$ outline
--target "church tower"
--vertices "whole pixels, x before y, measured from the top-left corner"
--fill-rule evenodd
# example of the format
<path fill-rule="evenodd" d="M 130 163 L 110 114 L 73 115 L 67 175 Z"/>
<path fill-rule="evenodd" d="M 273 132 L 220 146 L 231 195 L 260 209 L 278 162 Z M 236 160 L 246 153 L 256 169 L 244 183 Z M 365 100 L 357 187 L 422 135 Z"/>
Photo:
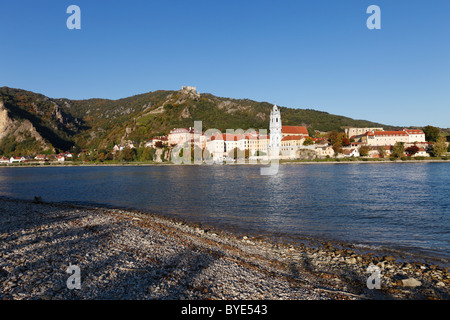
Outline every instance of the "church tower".
<path fill-rule="evenodd" d="M 280 112 L 276 104 L 275 104 L 271 112 L 270 117 L 270 128 L 269 126 L 270 132 L 270 156 L 273 160 L 273 158 L 278 158 L 281 146 L 281 141 L 282 135 L 281 128 L 282 130 L 281 116 Z"/>

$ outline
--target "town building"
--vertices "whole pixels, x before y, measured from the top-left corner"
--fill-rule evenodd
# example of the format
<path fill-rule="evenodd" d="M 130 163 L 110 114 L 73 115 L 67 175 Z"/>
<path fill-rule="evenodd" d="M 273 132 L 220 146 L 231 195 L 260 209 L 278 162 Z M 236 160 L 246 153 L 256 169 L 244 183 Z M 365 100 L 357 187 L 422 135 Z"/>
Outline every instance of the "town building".
<path fill-rule="evenodd" d="M 9 161 L 11 163 L 21 163 L 25 161 L 26 160 L 25 157 L 11 157 Z"/>
<path fill-rule="evenodd" d="M 358 136 L 366 134 L 367 132 L 374 131 L 383 131 L 383 128 L 379 127 L 369 128 L 368 127 L 364 128 L 360 128 L 348 127 L 350 128 L 345 128 L 345 133 L 349 139 L 355 136 Z"/>
<path fill-rule="evenodd" d="M 308 137 L 309 135 L 307 128 L 304 126 L 282 126 L 281 130 L 282 138 L 284 138 L 288 136 L 299 136 Z"/>
<path fill-rule="evenodd" d="M 315 150 L 317 157 L 321 159 L 329 157 L 333 157 L 335 152 L 332 146 L 327 144 L 321 144 L 319 145 L 315 145 Z"/>
<path fill-rule="evenodd" d="M 394 145 L 398 142 L 406 143 L 425 142 L 425 135 L 422 130 L 416 129 L 404 129 L 399 131 L 374 131 L 366 132 L 363 136 L 361 142 L 364 144 L 371 146 L 379 146 Z"/>
<path fill-rule="evenodd" d="M 342 151 L 344 157 L 349 157 L 347 158 L 355 157 L 359 157 L 360 155 L 359 150 L 356 148 L 352 149 L 347 149 L 343 150 L 343 153 Z"/>
<path fill-rule="evenodd" d="M 255 133 L 247 135 L 246 139 L 248 140 L 248 148 L 250 156 L 257 157 L 264 157 L 268 155 L 268 149 L 270 142 L 270 136 L 268 135 L 261 134 L 257 132 L 255 132 Z"/>
<path fill-rule="evenodd" d="M 169 135 L 167 137 L 167 141 L 169 146 L 181 145 L 192 140 L 197 140 L 202 144 L 207 141 L 206 140 L 206 139 L 202 132 L 194 128 L 190 127 L 188 128 L 174 128 L 174 129 L 170 131 Z"/>
<path fill-rule="evenodd" d="M 269 139 L 270 139 L 268 135 L 261 135 L 255 131 L 253 132 L 240 134 L 224 133 L 226 134 L 218 133 L 211 136 L 206 143 L 206 147 L 214 161 L 221 161 L 226 159 L 230 156 L 230 152 L 236 148 L 239 150 L 238 158 L 244 156 L 247 150 L 249 157 L 267 156 L 268 151 Z"/>
<path fill-rule="evenodd" d="M 33 158 L 36 160 L 41 161 L 45 161 L 47 160 L 47 156 L 42 154 L 38 154 L 40 155 L 37 155 Z"/>
<path fill-rule="evenodd" d="M 286 136 L 282 138 L 280 152 L 281 150 L 281 159 L 294 159 L 298 158 L 297 152 L 302 145 L 303 147 L 303 142 L 305 141 L 305 137 L 302 135 L 293 135 L 291 136 Z"/>

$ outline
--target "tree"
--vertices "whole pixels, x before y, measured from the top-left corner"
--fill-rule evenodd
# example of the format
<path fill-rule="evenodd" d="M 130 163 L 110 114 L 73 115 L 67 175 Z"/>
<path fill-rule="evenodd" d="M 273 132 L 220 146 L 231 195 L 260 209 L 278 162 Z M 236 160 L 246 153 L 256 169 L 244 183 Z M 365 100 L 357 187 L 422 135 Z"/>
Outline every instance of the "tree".
<path fill-rule="evenodd" d="M 196 145 L 192 145 L 191 148 L 191 161 L 192 163 L 197 162 L 201 162 L 203 157 L 202 153 L 203 153 L 201 148 L 200 147 Z"/>
<path fill-rule="evenodd" d="M 405 150 L 404 143 L 402 142 L 396 142 L 396 143 L 393 148 L 392 152 L 392 156 L 396 158 L 399 158 L 404 156 Z"/>
<path fill-rule="evenodd" d="M 413 156 L 420 150 L 418 149 L 420 148 L 415 145 L 412 146 L 405 149 L 405 151 L 406 151 L 411 155 L 409 156 Z"/>
<path fill-rule="evenodd" d="M 345 146 L 349 146 L 351 143 L 350 139 L 348 139 L 347 137 L 343 139 L 342 144 Z"/>
<path fill-rule="evenodd" d="M 154 144 L 156 148 L 163 148 L 164 147 L 164 143 L 163 145 L 162 141 L 156 141 L 158 142 L 154 142 L 156 143 Z"/>
<path fill-rule="evenodd" d="M 233 159 L 243 158 L 249 155 L 249 152 L 245 152 L 246 150 L 244 151 L 236 147 L 228 152 L 228 156 Z"/>
<path fill-rule="evenodd" d="M 98 153 L 95 158 L 96 162 L 97 161 L 103 162 L 106 158 L 106 154 L 104 153 Z"/>
<path fill-rule="evenodd" d="M 307 130 L 310 137 L 316 137 L 317 134 L 315 130 L 311 127 L 307 127 Z"/>
<path fill-rule="evenodd" d="M 380 146 L 378 149 L 379 154 L 380 158 L 385 158 L 386 156 L 386 150 L 385 146 Z"/>
<path fill-rule="evenodd" d="M 332 145 L 335 154 L 342 153 L 343 141 L 347 138 L 345 133 L 344 132 L 340 132 L 336 130 L 335 130 L 328 133 L 327 136 L 329 140 Z"/>
<path fill-rule="evenodd" d="M 105 155 L 105 160 L 114 160 L 114 154 L 112 152 L 108 152 L 106 156 Z"/>
<path fill-rule="evenodd" d="M 312 138 L 311 137 L 307 137 L 303 143 L 303 145 L 308 146 L 308 145 L 312 145 L 314 142 Z"/>
<path fill-rule="evenodd" d="M 423 130 L 424 134 L 425 132 L 425 137 L 426 141 L 432 142 L 436 142 L 440 135 L 440 129 L 436 127 L 428 125 Z"/>
<path fill-rule="evenodd" d="M 435 143 L 433 145 L 433 152 L 434 156 L 438 157 L 443 156 L 446 152 L 447 151 L 446 138 L 442 135 L 440 135 L 437 139 Z"/>
<path fill-rule="evenodd" d="M 124 160 L 128 162 L 133 161 L 136 153 L 134 148 L 127 147 L 123 149 L 120 156 L 120 160 Z"/>
<path fill-rule="evenodd" d="M 154 148 L 146 147 L 144 148 L 143 148 L 140 159 L 142 161 L 146 161 L 153 160 L 156 150 Z"/>
<path fill-rule="evenodd" d="M 238 155 L 238 150 L 239 150 L 237 147 L 233 149 L 228 152 L 228 156 L 233 159 L 237 159 Z"/>
<path fill-rule="evenodd" d="M 333 131 L 332 131 L 327 134 L 327 137 L 332 145 L 333 145 L 336 143 L 343 145 L 343 140 L 347 138 L 346 134 L 343 132 L 339 132 L 335 130 Z"/>
<path fill-rule="evenodd" d="M 369 155 L 370 148 L 368 146 L 364 145 L 359 148 L 359 153 L 361 157 L 364 157 Z"/>
<path fill-rule="evenodd" d="M 340 153 L 342 153 L 342 144 L 340 142 L 336 142 L 332 145 L 333 151 L 334 149 L 335 155 L 336 155 Z"/>

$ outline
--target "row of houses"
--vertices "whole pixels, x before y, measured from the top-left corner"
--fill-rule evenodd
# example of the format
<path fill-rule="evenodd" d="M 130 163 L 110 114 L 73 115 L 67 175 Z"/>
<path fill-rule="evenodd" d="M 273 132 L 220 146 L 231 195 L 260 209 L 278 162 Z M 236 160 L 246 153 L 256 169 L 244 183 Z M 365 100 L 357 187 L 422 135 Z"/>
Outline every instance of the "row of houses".
<path fill-rule="evenodd" d="M 222 133 L 218 131 L 208 134 L 206 134 L 194 128 L 175 128 L 168 134 L 168 145 L 173 147 L 177 146 L 181 148 L 188 145 L 192 145 L 204 150 L 208 150 L 212 158 L 216 161 L 221 161 L 226 159 L 231 151 L 237 148 L 242 151 L 247 151 L 250 157 L 267 157 L 269 152 L 270 136 L 265 132 L 260 132 L 255 130 L 239 133 Z M 283 126 L 281 144 L 283 149 L 288 150 L 296 148 L 302 145 L 305 140 L 309 135 L 306 127 L 292 126 Z"/>
<path fill-rule="evenodd" d="M 407 144 L 408 143 L 422 143 L 426 142 L 425 138 L 425 134 L 422 130 L 418 129 L 406 129 L 394 131 L 384 131 L 383 128 L 348 128 L 344 130 L 346 131 L 347 137 L 353 140 L 369 146 L 392 146 L 399 142 Z"/>
<path fill-rule="evenodd" d="M 309 152 L 310 157 L 318 158 L 335 157 L 339 158 L 354 157 L 360 157 L 360 146 L 367 146 L 369 150 L 367 157 L 376 158 L 392 155 L 393 146 L 398 142 L 404 143 L 406 156 L 425 157 L 429 156 L 430 143 L 426 142 L 424 131 L 417 129 L 405 129 L 397 131 L 385 131 L 381 128 L 347 128 L 346 132 L 353 142 L 348 146 L 343 147 L 342 152 L 336 155 L 334 149 L 325 138 L 310 138 L 305 126 L 281 126 L 281 138 L 279 152 L 279 159 L 298 159 Z M 209 151 L 214 160 L 221 161 L 229 157 L 229 151 L 236 149 L 248 151 L 251 158 L 263 158 L 270 154 L 270 135 L 254 131 L 239 134 L 233 133 L 216 133 L 208 136 L 194 128 L 174 128 L 167 137 L 168 145 L 181 147 L 189 145 L 194 145 Z M 307 138 L 312 140 L 314 144 L 303 145 Z M 409 151 L 412 147 L 417 148 L 413 151 Z"/>
<path fill-rule="evenodd" d="M 156 148 L 167 146 L 169 145 L 167 136 L 157 136 L 159 137 L 154 137 L 144 142 L 141 146 L 147 147 Z M 131 148 L 131 149 L 139 147 L 140 146 L 136 143 L 132 141 L 125 141 L 124 143 L 120 144 L 116 144 L 113 148 L 112 152 L 115 153 L 122 151 L 126 148 Z"/>
<path fill-rule="evenodd" d="M 9 157 L 11 158 L 5 157 L 0 157 L 0 164 L 15 163 L 33 162 L 37 161 L 41 162 L 50 161 L 54 161 L 63 162 L 67 160 L 72 160 L 73 156 L 73 154 L 69 152 L 65 152 L 65 153 L 56 154 L 52 155 L 48 155 L 40 154 L 33 157 L 34 156 L 23 156 Z"/>
<path fill-rule="evenodd" d="M 404 146 L 405 149 L 404 156 L 413 157 L 430 157 L 429 151 L 431 148 L 431 144 L 427 142 L 423 143 L 405 143 Z M 366 157 L 375 158 L 390 157 L 393 153 L 394 145 L 382 145 L 380 146 L 368 146 L 368 152 Z M 341 153 L 336 156 L 337 158 L 354 157 L 361 157 L 360 149 L 363 145 L 360 143 L 355 143 L 350 146 L 344 147 Z"/>

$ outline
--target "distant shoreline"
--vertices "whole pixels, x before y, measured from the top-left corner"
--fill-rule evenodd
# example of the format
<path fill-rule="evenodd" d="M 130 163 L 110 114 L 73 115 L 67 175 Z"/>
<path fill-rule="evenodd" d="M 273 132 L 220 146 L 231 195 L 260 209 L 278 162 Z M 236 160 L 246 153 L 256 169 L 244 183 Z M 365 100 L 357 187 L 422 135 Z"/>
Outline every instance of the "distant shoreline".
<path fill-rule="evenodd" d="M 248 165 L 269 166 L 271 163 L 234 163 L 212 164 L 208 164 L 204 163 L 200 164 L 176 164 L 169 162 L 163 162 L 159 163 L 153 162 L 144 163 L 136 162 L 112 163 L 82 163 L 76 162 L 74 163 L 66 163 L 62 164 L 52 163 L 45 164 L 41 163 L 11 164 L 4 164 L 0 165 L 0 168 L 15 168 L 34 167 L 38 168 L 59 167 L 110 167 L 133 166 L 210 166 L 233 165 Z M 374 160 L 370 159 L 366 160 L 349 160 L 346 159 L 342 160 L 329 160 L 331 161 L 323 160 L 280 160 L 279 165 L 301 165 L 324 164 L 371 164 L 378 163 L 376 164 L 385 163 L 450 163 L 450 160 L 439 159 L 433 160 L 429 159 L 423 160 L 403 160 L 399 159 L 393 160 L 388 159 L 382 160 Z"/>

